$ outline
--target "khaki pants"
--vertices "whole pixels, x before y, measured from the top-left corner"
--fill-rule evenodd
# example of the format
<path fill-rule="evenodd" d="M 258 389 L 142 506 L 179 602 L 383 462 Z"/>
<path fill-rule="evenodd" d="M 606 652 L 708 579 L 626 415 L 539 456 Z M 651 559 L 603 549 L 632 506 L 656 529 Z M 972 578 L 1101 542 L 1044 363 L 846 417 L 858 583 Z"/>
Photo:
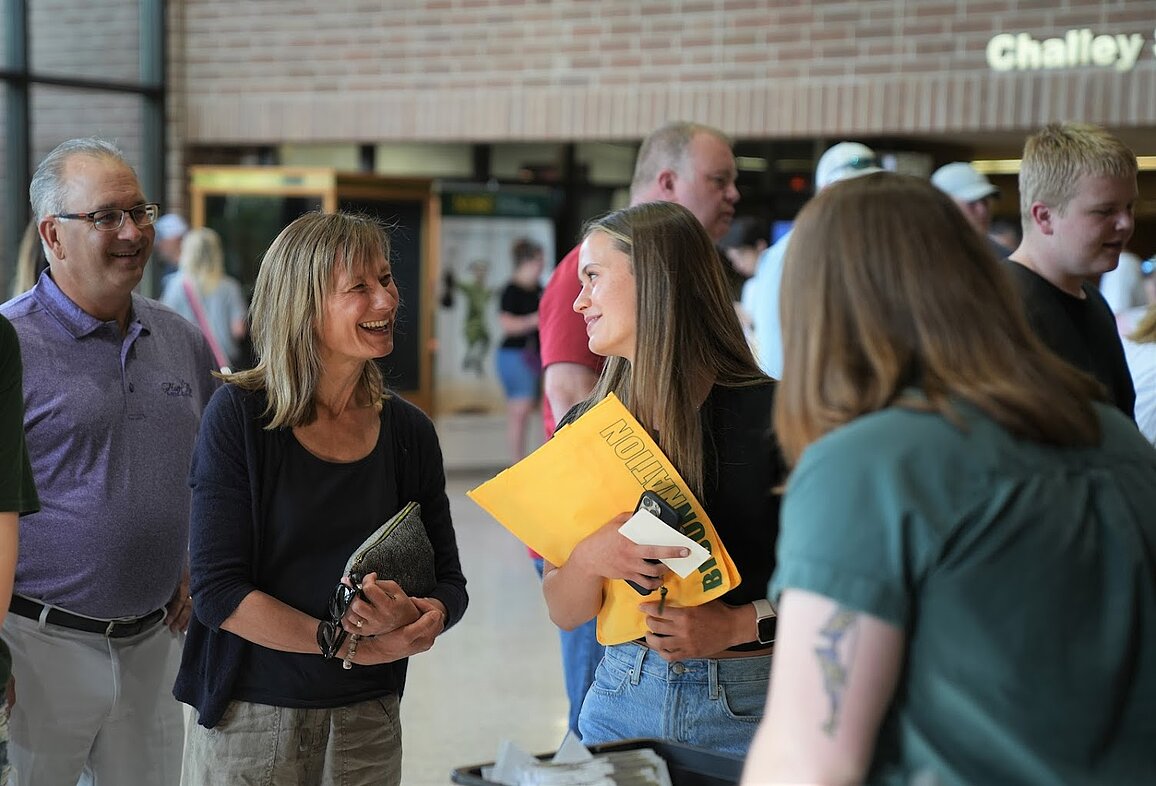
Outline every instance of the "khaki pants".
<path fill-rule="evenodd" d="M 17 786 L 102 786 L 153 786 L 176 783 L 181 764 L 182 742 L 181 706 L 171 695 L 179 661 L 181 640 L 162 625 L 132 637 L 113 639 L 43 623 L 8 613 L 2 632 L 12 652 L 17 698 L 10 721 L 9 754 Z"/>
<path fill-rule="evenodd" d="M 195 724 L 188 732 L 182 781 L 187 786 L 230 786 L 241 783 L 254 786 L 399 786 L 401 779 L 401 734 L 398 696 L 390 695 L 352 705 L 330 709 L 297 709 L 231 701 L 219 723 L 211 729 Z"/>

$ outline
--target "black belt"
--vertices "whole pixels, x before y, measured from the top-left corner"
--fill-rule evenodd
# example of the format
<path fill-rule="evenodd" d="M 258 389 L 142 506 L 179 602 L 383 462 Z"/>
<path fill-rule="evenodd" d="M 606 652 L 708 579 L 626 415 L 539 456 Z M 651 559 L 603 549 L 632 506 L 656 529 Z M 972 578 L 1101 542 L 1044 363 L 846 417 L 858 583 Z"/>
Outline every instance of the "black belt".
<path fill-rule="evenodd" d="M 150 629 L 165 617 L 165 609 L 159 609 L 145 616 L 133 619 L 113 620 L 100 620 L 76 615 L 57 608 L 49 608 L 44 622 L 62 627 L 86 632 L 102 634 L 108 638 L 121 638 L 133 636 Z M 30 619 L 39 620 L 46 606 L 37 601 L 13 594 L 10 606 L 10 612 Z"/>

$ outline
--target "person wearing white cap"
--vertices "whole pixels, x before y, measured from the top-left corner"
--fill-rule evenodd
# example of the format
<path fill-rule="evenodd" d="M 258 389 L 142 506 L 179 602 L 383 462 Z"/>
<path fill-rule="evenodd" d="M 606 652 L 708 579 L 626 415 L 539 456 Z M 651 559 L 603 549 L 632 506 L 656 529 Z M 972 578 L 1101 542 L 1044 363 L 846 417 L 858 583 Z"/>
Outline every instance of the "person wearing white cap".
<path fill-rule="evenodd" d="M 788 232 L 762 254 L 754 276 L 744 284 L 741 305 L 753 320 L 754 344 L 760 366 L 765 373 L 778 380 L 782 375 L 783 357 L 779 308 L 779 296 L 784 257 L 792 232 Z M 874 151 L 860 142 L 844 141 L 833 146 L 823 153 L 816 166 L 815 181 L 816 193 L 834 182 L 883 170 Z"/>
<path fill-rule="evenodd" d="M 989 181 L 987 177 L 965 162 L 953 162 L 939 168 L 931 176 L 931 182 L 941 191 L 948 195 L 960 208 L 970 223 L 982 234 L 986 236 L 990 230 L 992 201 L 999 193 L 998 188 Z"/>

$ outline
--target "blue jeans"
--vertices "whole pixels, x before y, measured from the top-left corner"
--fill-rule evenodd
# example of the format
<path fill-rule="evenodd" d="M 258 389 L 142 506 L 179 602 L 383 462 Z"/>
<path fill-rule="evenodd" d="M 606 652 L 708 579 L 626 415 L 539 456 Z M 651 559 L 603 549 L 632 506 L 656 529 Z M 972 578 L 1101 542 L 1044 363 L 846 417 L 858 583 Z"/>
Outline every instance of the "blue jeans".
<path fill-rule="evenodd" d="M 633 738 L 653 738 L 696 746 L 731 755 L 745 756 L 764 711 L 771 664 L 770 655 L 721 659 L 692 659 L 669 663 L 653 651 L 639 644 L 631 642 L 607 647 L 583 706 L 579 724 L 583 741 L 587 746 Z"/>
<path fill-rule="evenodd" d="M 604 649 L 596 637 L 596 620 L 591 620 L 577 629 L 570 631 L 560 630 L 561 652 L 563 673 L 569 705 L 569 728 L 579 734 L 579 715 L 588 691 L 594 680 L 595 672 L 602 658 Z M 541 557 L 533 559 L 540 578 L 543 570 L 543 561 Z"/>
<path fill-rule="evenodd" d="M 533 399 L 537 397 L 541 370 L 539 365 L 530 361 L 525 350 L 520 348 L 499 348 L 496 358 L 497 370 L 507 399 Z"/>

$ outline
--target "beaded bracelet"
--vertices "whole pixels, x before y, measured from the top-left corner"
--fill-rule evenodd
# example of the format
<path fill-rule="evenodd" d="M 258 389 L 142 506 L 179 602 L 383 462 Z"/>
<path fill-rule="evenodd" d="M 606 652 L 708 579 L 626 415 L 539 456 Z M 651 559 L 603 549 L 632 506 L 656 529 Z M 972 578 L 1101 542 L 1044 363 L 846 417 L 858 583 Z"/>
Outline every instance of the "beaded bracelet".
<path fill-rule="evenodd" d="M 352 668 L 353 663 L 353 659 L 356 653 L 358 642 L 361 637 L 357 634 L 351 634 L 349 637 L 349 646 L 347 654 L 343 660 L 342 664 L 343 668 L 347 670 Z"/>

